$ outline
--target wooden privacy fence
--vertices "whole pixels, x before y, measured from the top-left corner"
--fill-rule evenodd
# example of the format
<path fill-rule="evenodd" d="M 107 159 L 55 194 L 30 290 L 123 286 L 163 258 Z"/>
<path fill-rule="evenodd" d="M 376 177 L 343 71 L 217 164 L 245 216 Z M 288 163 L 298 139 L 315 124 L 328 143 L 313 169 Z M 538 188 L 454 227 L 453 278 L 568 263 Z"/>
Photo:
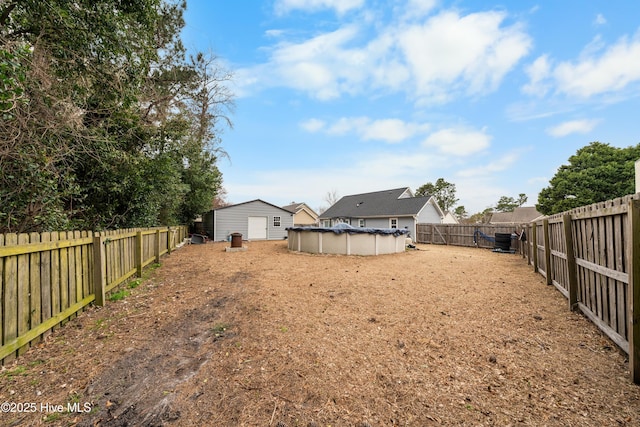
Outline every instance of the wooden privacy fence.
<path fill-rule="evenodd" d="M 518 241 L 516 249 L 522 254 L 538 273 L 545 277 L 547 284 L 555 286 L 567 299 L 570 310 L 579 310 L 629 355 L 630 376 L 635 383 L 640 384 L 640 193 L 575 209 L 540 219 L 532 223 L 513 226 L 418 224 L 416 242 L 421 243 L 444 244 L 491 248 L 493 243 L 477 237 L 477 230 L 489 236 L 498 233 L 524 230 L 527 236 L 527 242 Z"/>
<path fill-rule="evenodd" d="M 79 231 L 0 235 L 0 316 L 2 323 L 0 334 L 0 358 L 3 364 L 26 351 L 31 342 L 38 339 L 56 326 L 73 317 L 86 306 L 94 301 L 98 305 L 104 305 L 105 294 L 135 275 L 140 276 L 143 268 L 154 261 L 159 262 L 160 256 L 173 250 L 187 237 L 187 227 L 180 226 L 167 228 L 133 229 L 101 232 Z"/>
<path fill-rule="evenodd" d="M 592 321 L 622 349 L 629 354 L 629 366 L 632 379 L 635 383 L 640 383 L 640 194 L 637 194 L 579 208 L 542 219 L 528 225 L 529 243 L 526 248 L 526 257 L 535 270 L 546 278 L 547 284 L 555 286 L 567 299 L 570 310 L 579 310 Z"/>
<path fill-rule="evenodd" d="M 510 233 L 522 231 L 527 224 L 491 225 L 493 224 L 417 224 L 416 231 L 416 243 L 464 246 L 486 248 L 494 248 L 495 243 L 485 238 L 485 236 L 494 237 L 496 233 Z M 522 252 L 519 240 L 515 239 L 512 242 L 512 248 L 519 252 Z"/>

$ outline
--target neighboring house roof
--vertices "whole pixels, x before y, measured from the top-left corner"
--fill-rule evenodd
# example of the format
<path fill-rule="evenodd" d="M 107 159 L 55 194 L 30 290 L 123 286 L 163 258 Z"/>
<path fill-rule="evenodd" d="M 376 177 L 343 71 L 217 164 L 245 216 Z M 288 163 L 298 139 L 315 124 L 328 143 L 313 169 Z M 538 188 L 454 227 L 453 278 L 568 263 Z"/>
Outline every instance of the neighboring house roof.
<path fill-rule="evenodd" d="M 443 219 L 443 224 L 458 224 L 459 222 L 458 220 L 451 212 L 447 211 L 444 216 Z"/>
<path fill-rule="evenodd" d="M 295 214 L 300 212 L 304 210 L 305 211 L 314 218 L 318 219 L 318 214 L 305 203 L 294 203 L 281 207 L 284 209 L 290 212 Z"/>
<path fill-rule="evenodd" d="M 289 214 L 292 214 L 292 212 L 276 205 L 266 202 L 260 199 L 255 199 L 253 200 L 252 200 L 236 204 L 230 205 L 225 206 L 214 209 L 216 211 L 222 210 L 235 207 L 242 205 L 256 202 L 260 202 L 278 209 Z"/>
<path fill-rule="evenodd" d="M 493 224 L 506 223 L 526 223 L 531 222 L 542 216 L 536 209 L 535 207 L 519 207 L 510 212 L 501 212 L 493 213 L 489 222 L 489 223 Z"/>
<path fill-rule="evenodd" d="M 418 197 L 413 197 L 413 195 L 408 187 L 405 187 L 388 190 L 345 196 L 319 216 L 321 218 L 355 218 L 378 217 L 407 216 L 417 215 L 430 200 L 432 196 Z"/>

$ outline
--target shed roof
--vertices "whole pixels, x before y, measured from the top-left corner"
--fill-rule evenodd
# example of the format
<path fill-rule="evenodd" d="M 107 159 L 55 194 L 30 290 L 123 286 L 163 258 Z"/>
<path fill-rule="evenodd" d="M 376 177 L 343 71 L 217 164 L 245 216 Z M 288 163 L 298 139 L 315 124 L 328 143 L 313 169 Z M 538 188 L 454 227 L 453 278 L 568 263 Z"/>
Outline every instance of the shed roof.
<path fill-rule="evenodd" d="M 376 217 L 408 216 L 417 215 L 430 200 L 432 196 L 418 197 L 412 197 L 412 193 L 408 187 L 403 187 L 394 189 L 346 196 L 343 197 L 320 216 L 320 218 L 353 218 Z"/>
<path fill-rule="evenodd" d="M 260 202 L 269 206 L 276 208 L 285 212 L 289 214 L 292 214 L 292 212 L 285 209 L 281 207 L 267 202 L 260 199 L 256 199 L 252 200 L 235 204 L 229 205 L 214 209 L 216 211 L 232 208 L 243 205 L 256 202 Z"/>

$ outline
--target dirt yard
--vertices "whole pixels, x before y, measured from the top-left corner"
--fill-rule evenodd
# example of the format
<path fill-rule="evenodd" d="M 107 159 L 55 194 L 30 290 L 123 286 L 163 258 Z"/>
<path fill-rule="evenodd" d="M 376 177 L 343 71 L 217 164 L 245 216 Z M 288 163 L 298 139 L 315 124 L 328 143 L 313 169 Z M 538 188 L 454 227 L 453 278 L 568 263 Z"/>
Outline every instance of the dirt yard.
<path fill-rule="evenodd" d="M 405 253 L 372 257 L 314 255 L 289 252 L 285 242 L 253 242 L 246 252 L 225 253 L 226 242 L 186 246 L 172 254 L 124 299 L 80 314 L 0 373 L 0 402 L 12 402 L 12 407 L 3 406 L 0 425 L 157 426 L 408 426 L 453 425 L 484 426 L 640 426 L 640 387 L 630 383 L 626 357 L 584 317 L 568 310 L 566 301 L 554 287 L 549 286 L 518 256 L 470 248 L 426 246 Z"/>

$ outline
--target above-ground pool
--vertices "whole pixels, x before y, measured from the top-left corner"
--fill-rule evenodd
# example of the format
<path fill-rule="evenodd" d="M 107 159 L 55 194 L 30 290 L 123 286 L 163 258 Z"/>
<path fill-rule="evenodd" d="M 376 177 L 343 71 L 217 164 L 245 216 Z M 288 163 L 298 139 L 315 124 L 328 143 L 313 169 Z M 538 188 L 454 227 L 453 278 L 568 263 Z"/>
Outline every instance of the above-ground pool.
<path fill-rule="evenodd" d="M 340 224 L 332 228 L 316 227 L 295 227 L 287 228 L 288 234 L 288 250 L 310 253 L 354 255 L 375 255 L 404 252 L 408 230 L 401 229 L 356 228 L 345 224 Z"/>

